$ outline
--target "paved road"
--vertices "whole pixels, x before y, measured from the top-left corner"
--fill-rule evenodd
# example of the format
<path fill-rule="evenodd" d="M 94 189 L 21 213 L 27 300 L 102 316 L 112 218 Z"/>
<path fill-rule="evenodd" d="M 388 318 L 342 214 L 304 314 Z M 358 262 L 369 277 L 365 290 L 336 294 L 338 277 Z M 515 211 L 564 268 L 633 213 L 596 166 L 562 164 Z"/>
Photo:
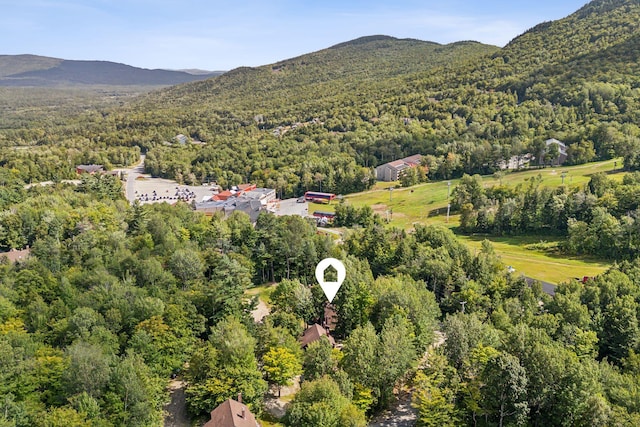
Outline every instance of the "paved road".
<path fill-rule="evenodd" d="M 24 185 L 24 189 L 29 189 L 36 186 L 46 186 L 53 185 L 55 181 L 45 181 L 36 183 L 28 184 Z M 60 182 L 64 184 L 71 184 L 78 185 L 83 181 L 79 180 L 61 180 Z"/>
<path fill-rule="evenodd" d="M 132 203 L 135 199 L 135 185 L 136 179 L 144 173 L 144 167 L 145 155 L 141 153 L 139 164 L 129 169 L 122 169 L 121 171 L 127 174 L 127 181 L 125 189 L 125 195 L 127 199 Z"/>
<path fill-rule="evenodd" d="M 555 295 L 555 291 L 557 286 L 549 282 L 541 281 L 533 278 L 527 277 L 525 277 L 525 279 L 530 286 L 536 281 L 538 281 L 542 284 L 542 288 L 543 292 L 547 293 L 548 295 L 553 296 Z"/>

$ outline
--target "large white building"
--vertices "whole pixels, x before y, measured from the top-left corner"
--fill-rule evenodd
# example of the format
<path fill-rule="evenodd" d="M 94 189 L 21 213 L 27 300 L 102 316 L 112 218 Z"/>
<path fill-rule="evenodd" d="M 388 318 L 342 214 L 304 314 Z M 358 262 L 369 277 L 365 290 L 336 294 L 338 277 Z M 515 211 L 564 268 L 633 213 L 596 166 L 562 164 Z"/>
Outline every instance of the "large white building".
<path fill-rule="evenodd" d="M 421 161 L 422 156 L 419 153 L 408 157 L 391 162 L 381 165 L 376 168 L 376 179 L 379 181 L 397 181 L 400 177 L 403 171 L 407 169 L 419 166 Z"/>
<path fill-rule="evenodd" d="M 556 144 L 558 147 L 559 155 L 555 163 L 559 165 L 563 164 L 567 159 L 567 146 L 562 142 L 554 138 L 551 138 L 545 141 L 546 147 L 548 147 L 552 144 Z M 544 153 L 542 153 L 540 161 L 544 164 Z"/>

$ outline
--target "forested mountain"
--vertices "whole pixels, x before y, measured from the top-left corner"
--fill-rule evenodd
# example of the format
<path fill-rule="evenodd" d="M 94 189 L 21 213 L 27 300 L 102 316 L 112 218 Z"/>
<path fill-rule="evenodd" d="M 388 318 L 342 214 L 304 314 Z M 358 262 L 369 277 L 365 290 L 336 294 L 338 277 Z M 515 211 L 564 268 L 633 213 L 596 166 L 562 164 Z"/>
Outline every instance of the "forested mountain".
<path fill-rule="evenodd" d="M 363 38 L 269 66 L 239 69 L 212 79 L 161 90 L 118 107 L 78 96 L 75 110 L 59 109 L 54 95 L 37 106 L 5 95 L 37 92 L 0 91 L 0 250 L 24 249 L 24 257 L 11 263 L 12 251 L 0 256 L 0 427 L 161 426 L 169 379 L 177 374 L 185 383 L 184 395 L 194 426 L 219 404 L 241 393 L 247 408 L 260 417 L 268 385 L 280 388 L 302 373 L 302 389 L 293 397 L 281 421 L 286 426 L 361 427 L 395 401 L 394 392 L 412 387 L 418 426 L 640 426 L 640 172 L 628 173 L 620 182 L 596 173 L 586 187 L 545 188 L 534 178 L 515 188 L 485 186 L 479 177 L 464 177 L 451 194 L 452 209 L 460 209 L 462 230 L 499 233 L 557 231 L 566 235 L 566 251 L 612 257 L 618 262 L 601 276 L 559 285 L 553 297 L 504 266 L 488 241 L 471 251 L 449 229 L 415 223 L 410 231 L 390 227 L 368 206 L 339 205 L 337 220 L 352 217 L 340 241 L 331 239 L 303 217 L 261 214 L 254 225 L 244 213 L 208 217 L 186 204 L 130 204 L 124 199 L 121 180 L 111 175 L 84 175 L 78 185 L 25 186 L 25 182 L 73 177 L 76 163 L 131 164 L 147 149 L 147 168 L 155 174 L 192 182 L 208 177 L 226 185 L 248 180 L 291 194 L 313 186 L 342 193 L 369 186 L 373 166 L 405 154 L 424 153 L 433 179 L 497 169 L 500 159 L 532 151 L 537 153 L 551 135 L 568 143 L 570 163 L 623 154 L 628 169 L 640 169 L 640 78 L 637 72 L 639 1 L 594 1 L 566 19 L 537 26 L 501 49 L 472 42 L 446 45 L 378 36 Z M 338 321 L 332 334 L 343 344 L 339 351 L 324 337 L 303 350 L 298 340 L 306 325 L 326 321 L 326 299 L 313 274 L 317 262 L 328 257 L 340 258 L 349 272 L 333 303 Z M 39 64 L 6 64 L 0 72 L 14 75 L 60 65 L 38 57 Z M 258 297 L 269 303 L 270 313 L 257 324 L 252 316 Z M 207 144 L 170 144 L 178 132 Z M 447 339 L 434 349 L 437 327 Z"/>
<path fill-rule="evenodd" d="M 220 74 L 219 72 L 212 74 L 193 74 L 183 71 L 156 70 L 142 69 L 122 64 L 105 61 L 76 61 L 30 55 L 0 55 L 0 86 L 22 87 L 27 86 L 49 87 L 54 86 L 99 85 L 115 85 L 119 86 L 134 85 L 149 85 L 168 86 L 200 80 Z"/>
<path fill-rule="evenodd" d="M 136 134 L 140 143 L 153 146 L 176 130 L 210 144 L 202 151 L 174 153 L 166 147 L 152 150 L 148 159 L 149 170 L 154 174 L 197 179 L 207 176 L 213 177 L 224 185 L 249 179 L 280 187 L 289 194 L 324 182 L 325 188 L 343 192 L 362 190 L 371 183 L 370 168 L 379 161 L 355 146 L 354 142 L 376 143 L 383 128 L 397 129 L 399 123 L 411 124 L 411 113 L 405 108 L 398 110 L 395 105 L 400 97 L 424 97 L 406 78 L 424 74 L 447 65 L 453 67 L 494 52 L 498 48 L 474 42 L 462 42 L 446 45 L 414 40 L 401 40 L 385 36 L 371 36 L 340 44 L 324 50 L 262 67 L 236 69 L 222 76 L 195 84 L 183 85 L 150 94 L 114 118 L 121 128 Z M 165 164 L 165 154 L 174 159 L 171 165 Z M 144 128 L 153 131 L 142 136 Z M 305 158 L 305 164 L 300 163 L 301 156 Z M 256 162 L 246 161 L 247 156 Z"/>
<path fill-rule="evenodd" d="M 197 180 L 210 177 L 226 184 L 250 179 L 275 187 L 280 180 L 283 190 L 290 194 L 309 188 L 324 188 L 343 193 L 366 188 L 370 167 L 408 154 L 427 153 L 431 178 L 446 178 L 464 173 L 491 173 L 503 159 L 526 152 L 541 153 L 543 140 L 553 136 L 576 148 L 570 162 L 577 163 L 594 159 L 593 155 L 581 156 L 578 143 L 600 158 L 632 153 L 638 136 L 638 32 L 640 5 L 637 1 L 623 0 L 613 2 L 595 1 L 566 18 L 537 25 L 501 49 L 470 42 L 442 46 L 432 43 L 375 36 L 344 43 L 322 51 L 263 67 L 237 69 L 219 78 L 171 88 L 148 95 L 137 104 L 110 119 L 148 148 L 180 132 L 209 143 L 205 149 L 153 148 L 149 154 L 149 171 L 155 174 Z"/>
<path fill-rule="evenodd" d="M 637 87 L 638 79 L 637 69 L 639 24 L 638 19 L 640 2 L 633 0 L 598 0 L 590 3 L 566 18 L 553 22 L 542 23 L 518 37 L 492 57 L 494 70 L 500 69 L 500 74 L 508 76 L 507 82 L 491 81 L 489 85 L 504 90 L 512 89 L 518 92 L 520 100 L 554 95 L 545 91 L 545 84 L 553 91 L 569 93 L 587 82 L 606 82 L 612 84 L 629 84 L 632 88 Z M 564 99 L 559 93 L 550 101 L 571 105 L 571 99 Z M 491 76 L 485 72 L 479 75 L 484 79 Z"/>
<path fill-rule="evenodd" d="M 447 45 L 381 36 L 366 37 L 299 57 L 256 68 L 240 68 L 211 79 L 172 87 L 148 94 L 121 108 L 100 108 L 61 125 L 37 121 L 24 126 L 24 118 L 0 133 L 0 145 L 48 145 L 62 142 L 102 150 L 108 147 L 139 147 L 148 151 L 147 168 L 152 173 L 190 183 L 208 179 L 226 186 L 246 181 L 277 188 L 288 196 L 312 188 L 344 193 L 366 189 L 372 182 L 372 167 L 415 152 L 426 155 L 430 178 L 445 179 L 465 173 L 492 173 L 505 158 L 526 153 L 542 154 L 545 139 L 555 137 L 569 145 L 569 162 L 576 163 L 619 155 L 627 157 L 626 167 L 637 167 L 639 107 L 638 36 L 640 5 L 636 0 L 592 1 L 565 19 L 540 24 L 516 38 L 503 49 L 466 41 Z M 166 146 L 178 133 L 207 144 L 203 146 Z M 23 158 L 6 162 L 11 165 L 25 164 Z M 11 153 L 12 158 L 28 153 Z"/>
<path fill-rule="evenodd" d="M 214 133 L 223 133 L 235 136 L 237 126 L 246 127 L 245 131 L 274 129 L 279 126 L 311 121 L 315 116 L 326 121 L 337 107 L 345 117 L 357 116 L 358 120 L 376 119 L 377 115 L 365 108 L 385 93 L 399 89 L 403 84 L 403 77 L 447 64 L 460 64 L 469 59 L 495 52 L 497 48 L 474 42 L 462 42 L 444 46 L 435 43 L 406 39 L 402 40 L 386 36 L 370 36 L 337 45 L 330 48 L 273 64 L 255 68 L 240 67 L 219 78 L 174 87 L 150 94 L 132 107 L 133 112 L 160 117 L 176 118 L 176 108 L 185 112 L 180 119 L 185 124 L 191 124 L 199 128 L 193 136 L 211 139 Z M 337 131 L 345 131 L 341 122 L 322 126 Z M 412 87 L 402 89 L 408 93 L 415 92 Z"/>

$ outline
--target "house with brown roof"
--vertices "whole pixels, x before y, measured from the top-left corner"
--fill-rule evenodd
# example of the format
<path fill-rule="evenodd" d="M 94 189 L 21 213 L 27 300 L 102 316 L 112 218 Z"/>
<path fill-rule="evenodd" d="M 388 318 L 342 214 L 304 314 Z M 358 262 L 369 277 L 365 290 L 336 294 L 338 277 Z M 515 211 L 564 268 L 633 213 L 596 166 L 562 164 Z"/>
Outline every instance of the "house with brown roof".
<path fill-rule="evenodd" d="M 0 253 L 0 260 L 5 257 L 10 263 L 21 262 L 25 261 L 30 255 L 30 249 L 28 246 L 26 249 L 20 250 L 12 249 L 7 252 Z"/>
<path fill-rule="evenodd" d="M 333 337 L 329 335 L 328 331 L 323 327 L 317 324 L 313 324 L 307 328 L 302 336 L 299 341 L 303 349 L 307 347 L 312 343 L 319 340 L 321 337 L 326 336 L 333 347 L 336 345 L 335 341 Z"/>
<path fill-rule="evenodd" d="M 330 332 L 335 331 L 337 324 L 338 320 L 338 316 L 334 306 L 330 304 L 327 304 L 324 309 L 324 321 L 323 326 Z"/>
<path fill-rule="evenodd" d="M 80 165 L 76 166 L 76 173 L 79 174 L 87 173 L 93 175 L 97 173 L 103 173 L 104 171 L 104 166 L 102 165 L 90 164 L 92 165 Z"/>
<path fill-rule="evenodd" d="M 211 420 L 204 424 L 203 427 L 261 427 L 254 416 L 242 402 L 241 394 L 238 397 L 239 401 L 229 399 L 221 404 L 211 412 Z"/>
<path fill-rule="evenodd" d="M 376 167 L 376 179 L 379 181 L 397 181 L 405 170 L 419 166 L 420 167 L 422 155 L 417 154 L 384 164 Z"/>

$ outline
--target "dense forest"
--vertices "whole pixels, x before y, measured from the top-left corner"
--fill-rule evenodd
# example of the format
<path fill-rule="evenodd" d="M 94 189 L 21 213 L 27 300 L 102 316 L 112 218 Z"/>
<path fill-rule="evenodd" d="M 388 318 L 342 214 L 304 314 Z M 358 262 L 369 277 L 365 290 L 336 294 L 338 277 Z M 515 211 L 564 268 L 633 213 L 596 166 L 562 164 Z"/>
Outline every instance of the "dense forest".
<path fill-rule="evenodd" d="M 637 260 L 624 262 L 585 284 L 571 283 L 560 286 L 553 298 L 507 271 L 488 243 L 473 255 L 448 229 L 418 225 L 413 233 L 387 228 L 369 209 L 356 212 L 361 227 L 348 234 L 339 246 L 303 218 L 261 215 L 255 227 L 239 212 L 226 219 L 198 214 L 187 205 L 130 205 L 121 197 L 119 182 L 111 177 L 87 177 L 79 187 L 57 184 L 53 190 L 39 187 L 17 192 L 10 212 L 5 210 L 1 228 L 3 241 L 30 245 L 32 256 L 24 262 L 0 265 L 0 426 L 158 426 L 170 375 L 177 372 L 187 380 L 187 405 L 195 420 L 240 391 L 253 412 L 260 414 L 267 385 L 284 386 L 297 374 L 303 374 L 302 390 L 294 397 L 283 421 L 288 426 L 366 426 L 366 419 L 393 403 L 395 385 L 406 383 L 413 387 L 421 425 L 636 425 L 640 420 L 638 354 L 640 350 L 640 267 Z M 297 341 L 305 325 L 322 320 L 325 298 L 313 277 L 314 265 L 327 255 L 343 259 L 349 273 L 334 303 L 339 320 L 334 336 L 344 341 L 342 351 L 333 350 L 327 339 L 320 340 L 303 351 Z M 265 281 L 276 282 L 270 314 L 257 325 L 249 313 L 257 301 L 243 295 L 246 290 Z M 419 363 L 439 327 L 446 336 L 445 344 Z"/>
<path fill-rule="evenodd" d="M 470 41 L 447 45 L 381 36 L 367 37 L 264 67 L 236 69 L 215 78 L 153 92 L 117 108 L 105 104 L 61 116 L 33 108 L 23 109 L 19 119 L 10 119 L 0 130 L 0 147 L 33 146 L 88 147 L 97 152 L 116 147 L 138 147 L 148 153 L 147 172 L 187 183 L 214 180 L 226 187 L 246 180 L 281 189 L 287 196 L 320 187 L 340 194 L 359 191 L 372 185 L 372 167 L 416 152 L 427 156 L 430 179 L 446 179 L 464 174 L 493 173 L 505 159 L 527 153 L 540 157 L 543 141 L 553 136 L 569 145 L 573 163 L 624 155 L 630 168 L 637 167 L 638 137 L 638 29 L 640 6 L 636 0 L 596 0 L 567 18 L 538 25 L 500 49 Z M 66 174 L 62 154 L 55 154 L 57 167 L 42 175 L 49 180 Z M 176 144 L 175 136 L 181 134 L 197 144 Z M 8 118 L 15 117 L 10 103 Z"/>
<path fill-rule="evenodd" d="M 268 387 L 278 390 L 300 374 L 303 382 L 280 422 L 289 427 L 360 427 L 394 404 L 398 390 L 411 388 L 419 426 L 640 426 L 640 171 L 640 71 L 638 67 L 639 0 L 595 0 L 564 20 L 539 24 L 501 49 L 470 41 L 446 45 L 380 36 L 367 37 L 264 67 L 238 69 L 206 81 L 169 88 L 132 99 L 130 93 L 0 89 L 0 251 L 29 248 L 30 256 L 15 263 L 0 257 L 0 427 L 161 426 L 169 381 L 177 375 L 186 382 L 186 403 L 194 424 L 203 422 L 217 405 L 240 394 L 252 412 L 261 417 Z M 247 181 L 277 189 L 288 197 L 310 188 L 347 194 L 372 186 L 374 166 L 410 154 L 423 153 L 427 176 L 405 176 L 406 181 L 463 177 L 451 197 L 452 207 L 461 213 L 461 231 L 510 235 L 536 233 L 566 235 L 562 250 L 578 254 L 595 254 L 617 261 L 604 275 L 558 285 L 552 297 L 541 286 L 509 271 L 487 241 L 472 252 L 447 228 L 417 224 L 409 231 L 390 227 L 369 207 L 337 206 L 335 222 L 346 230 L 338 243 L 305 218 L 261 214 L 255 225 L 243 214 L 207 217 L 185 203 L 132 205 L 124 199 L 121 181 L 109 175 L 84 176 L 78 186 L 65 183 L 78 163 L 99 163 L 108 168 L 134 164 L 145 152 L 147 172 L 187 183 L 215 180 L 224 187 Z M 485 187 L 479 174 L 496 172 L 505 159 L 530 153 L 540 159 L 551 136 L 568 144 L 568 161 L 574 164 L 620 156 L 629 172 L 619 182 L 597 173 L 585 188 L 545 188 L 534 178 L 517 187 Z M 303 350 L 298 341 L 306 325 L 323 322 L 326 299 L 313 274 L 318 261 L 327 257 L 342 259 L 349 273 L 333 303 L 338 319 L 333 336 L 342 344 L 340 351 L 323 338 Z M 259 323 L 250 315 L 259 302 L 246 291 L 270 285 L 270 313 Z M 26 183 L 53 180 L 50 187 L 26 187 Z M 185 144 L 177 143 L 177 134 L 188 136 Z"/>

